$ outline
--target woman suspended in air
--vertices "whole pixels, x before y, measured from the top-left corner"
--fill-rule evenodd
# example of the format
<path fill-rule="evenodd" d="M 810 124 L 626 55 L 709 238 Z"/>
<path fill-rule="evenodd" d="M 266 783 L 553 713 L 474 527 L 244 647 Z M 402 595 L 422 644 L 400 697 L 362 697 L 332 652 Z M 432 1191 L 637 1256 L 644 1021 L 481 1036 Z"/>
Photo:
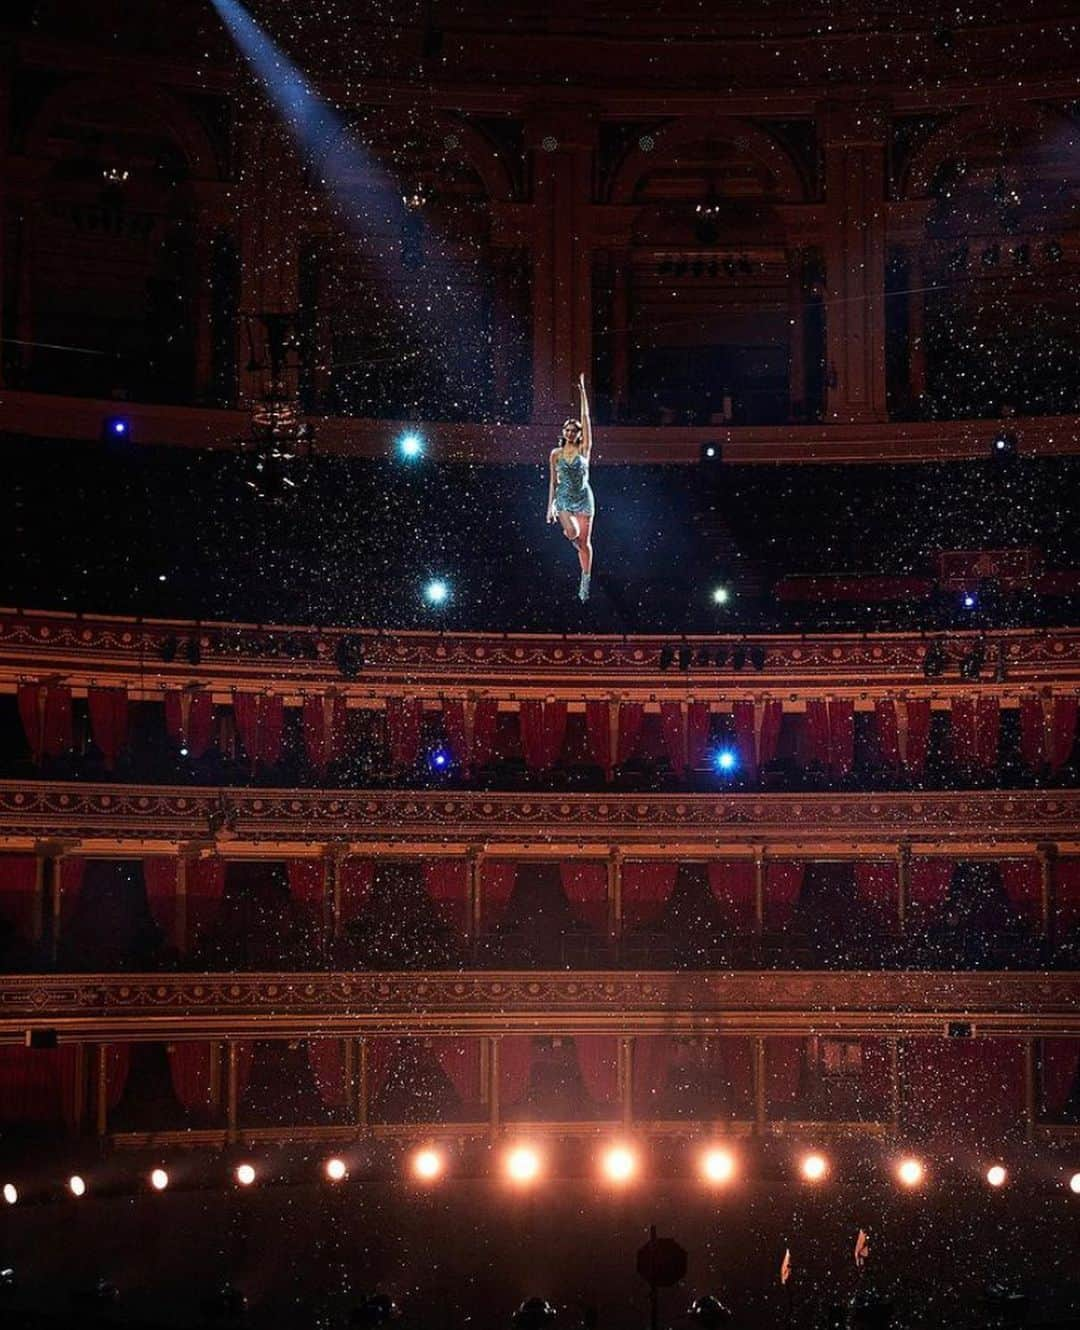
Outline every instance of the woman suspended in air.
<path fill-rule="evenodd" d="M 580 420 L 570 418 L 563 423 L 560 444 L 551 450 L 549 460 L 549 487 L 547 521 L 559 523 L 565 536 L 577 550 L 581 573 L 578 595 L 582 603 L 589 599 L 593 554 L 591 538 L 595 512 L 595 501 L 589 482 L 589 472 L 592 444 L 591 421 L 584 374 L 579 379 L 581 402 Z"/>

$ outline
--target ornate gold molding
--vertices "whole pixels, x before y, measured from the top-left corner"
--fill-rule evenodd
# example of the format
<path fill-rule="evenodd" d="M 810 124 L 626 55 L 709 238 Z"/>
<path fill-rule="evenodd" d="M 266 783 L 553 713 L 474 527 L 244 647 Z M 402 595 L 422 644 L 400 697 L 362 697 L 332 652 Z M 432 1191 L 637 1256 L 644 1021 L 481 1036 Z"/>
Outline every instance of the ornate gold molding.
<path fill-rule="evenodd" d="M 292 695 L 333 686 L 357 701 L 404 693 L 423 696 L 486 695 L 504 700 L 556 692 L 573 700 L 599 695 L 716 699 L 749 692 L 786 699 L 825 691 L 867 698 L 900 692 L 945 697 L 973 686 L 959 678 L 958 666 L 980 635 L 961 631 L 939 634 L 948 661 L 943 676 L 928 681 L 922 669 L 929 638 L 916 633 L 661 637 L 580 636 L 402 632 L 203 623 L 1 610 L 0 615 L 0 688 L 10 690 L 23 678 L 57 675 L 78 689 L 97 684 L 125 685 L 137 696 L 159 696 L 165 689 L 195 684 L 228 694 L 233 687 L 274 691 Z M 1080 682 L 1080 629 L 995 631 L 991 643 L 1003 646 L 1008 683 L 981 683 L 1006 697 L 1021 688 Z M 353 680 L 343 679 L 336 665 L 338 645 L 346 637 L 362 650 L 363 665 Z M 683 640 L 691 646 L 691 667 L 660 669 L 662 649 L 677 648 Z M 711 653 L 708 667 L 693 664 L 703 646 Z M 198 645 L 198 664 L 187 660 L 188 642 Z"/>
<path fill-rule="evenodd" d="M 976 850 L 986 854 L 1034 853 L 1038 843 L 1053 844 L 1066 852 L 1080 852 L 1080 790 L 694 795 L 541 793 L 507 794 L 455 791 L 226 789 L 0 781 L 0 847 L 27 848 L 49 838 L 80 843 L 72 847 L 93 854 L 167 852 L 183 842 L 197 841 L 224 854 L 238 856 L 317 853 L 327 846 L 353 853 L 461 854 L 471 849 L 517 857 L 608 853 L 615 847 L 630 855 L 749 854 L 763 842 L 776 854 L 821 853 L 830 848 L 855 857 L 894 852 L 899 840 L 910 841 L 915 852 Z"/>
<path fill-rule="evenodd" d="M 945 1035 L 950 1022 L 965 1022 L 974 1036 L 1080 1035 L 1080 973 L 834 972 L 470 972 L 7 976 L 0 979 L 0 1037 L 21 1038 L 26 1028 L 56 1028 L 63 1039 L 139 1039 L 381 1034 L 460 1035 L 527 1033 L 651 1033 Z"/>

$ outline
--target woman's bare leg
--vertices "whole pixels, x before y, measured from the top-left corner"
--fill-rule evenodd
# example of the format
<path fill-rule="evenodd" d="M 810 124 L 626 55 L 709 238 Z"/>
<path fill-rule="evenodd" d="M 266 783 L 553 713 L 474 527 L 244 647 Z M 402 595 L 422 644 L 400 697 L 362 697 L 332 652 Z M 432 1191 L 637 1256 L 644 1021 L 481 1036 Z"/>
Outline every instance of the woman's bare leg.
<path fill-rule="evenodd" d="M 593 558 L 592 536 L 593 518 L 587 515 L 579 515 L 578 520 L 578 534 L 575 543 L 578 553 L 580 566 L 583 573 L 591 574 Z"/>
<path fill-rule="evenodd" d="M 559 523 L 564 535 L 567 539 L 576 544 L 580 533 L 578 519 L 572 514 L 559 511 L 557 515 Z"/>

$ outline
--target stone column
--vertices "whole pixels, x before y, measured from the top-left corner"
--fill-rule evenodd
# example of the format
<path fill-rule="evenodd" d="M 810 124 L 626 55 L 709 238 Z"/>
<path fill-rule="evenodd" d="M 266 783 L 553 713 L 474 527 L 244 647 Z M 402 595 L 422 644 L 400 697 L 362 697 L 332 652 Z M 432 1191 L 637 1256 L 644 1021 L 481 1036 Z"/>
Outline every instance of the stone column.
<path fill-rule="evenodd" d="M 578 407 L 574 388 L 579 372 L 589 372 L 592 363 L 591 276 L 591 243 L 588 231 L 596 126 L 595 117 L 585 108 L 537 107 L 527 116 L 526 145 L 531 158 L 534 224 L 532 261 L 533 337 L 533 422 L 553 424 Z"/>
<path fill-rule="evenodd" d="M 827 398 L 826 419 L 838 422 L 875 422 L 887 419 L 885 361 L 885 170 L 889 112 L 884 102 L 824 102 L 818 110 L 824 148 L 826 192 L 825 253 L 827 295 L 826 328 Z"/>

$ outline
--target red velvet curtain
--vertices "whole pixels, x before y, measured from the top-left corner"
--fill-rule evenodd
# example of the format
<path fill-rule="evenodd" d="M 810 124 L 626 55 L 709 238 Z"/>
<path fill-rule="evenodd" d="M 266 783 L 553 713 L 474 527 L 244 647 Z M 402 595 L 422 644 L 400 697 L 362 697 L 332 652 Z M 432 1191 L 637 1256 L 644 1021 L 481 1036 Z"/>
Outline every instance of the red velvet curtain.
<path fill-rule="evenodd" d="M 0 1122 L 9 1124 L 26 1123 L 63 1122 L 69 1126 L 74 1125 L 77 1081 L 77 1048 L 72 1043 L 49 1049 L 33 1049 L 21 1044 L 0 1045 Z"/>
<path fill-rule="evenodd" d="M 167 1045 L 171 1080 L 176 1097 L 186 1112 L 201 1118 L 207 1118 L 213 1112 L 214 1058 L 220 1051 L 217 1046 L 205 1041 L 185 1041 Z"/>
<path fill-rule="evenodd" d="M 106 771 L 111 771 L 119 754 L 127 745 L 129 712 L 127 690 L 123 688 L 92 688 L 88 688 L 88 706 L 93 739 L 103 756 Z"/>
<path fill-rule="evenodd" d="M 339 694 L 327 693 L 305 696 L 302 711 L 302 728 L 305 751 L 309 763 L 316 772 L 322 773 L 332 763 L 340 759 L 344 755 L 347 730 L 347 709 L 345 697 Z"/>
<path fill-rule="evenodd" d="M 516 864 L 511 861 L 483 860 L 481 868 L 481 915 L 483 931 L 489 931 L 497 927 L 505 916 L 515 887 L 517 871 Z"/>
<path fill-rule="evenodd" d="M 1024 1110 L 1024 1045 L 1022 1040 L 980 1038 L 965 1040 L 919 1038 L 910 1040 L 904 1062 L 907 1110 L 916 1133 L 951 1139 L 983 1136 L 995 1140 L 1020 1125 Z"/>
<path fill-rule="evenodd" d="M 530 699 L 522 702 L 520 708 L 520 721 L 522 745 L 526 764 L 534 770 L 550 770 L 557 762 L 562 750 L 566 728 L 567 705 L 565 701 L 545 701 Z"/>
<path fill-rule="evenodd" d="M 175 938 L 178 870 L 179 866 L 177 858 L 168 856 L 151 856 L 143 859 L 143 873 L 147 901 L 152 917 L 166 939 L 171 942 Z"/>
<path fill-rule="evenodd" d="M 397 770 L 407 769 L 414 765 L 418 758 L 422 723 L 422 702 L 418 697 L 404 698 L 389 698 L 386 704 L 387 737 L 391 766 Z"/>
<path fill-rule="evenodd" d="M 443 858 L 424 861 L 423 871 L 426 890 L 433 903 L 437 915 L 442 923 L 453 930 L 456 936 L 460 937 L 467 931 L 467 863 L 462 859 Z"/>
<path fill-rule="evenodd" d="M 804 761 L 820 766 L 835 778 L 846 776 L 851 770 L 854 758 L 854 702 L 850 699 L 826 699 L 814 698 L 807 701 L 804 725 Z"/>
<path fill-rule="evenodd" d="M 801 861 L 791 860 L 776 860 L 766 862 L 766 881 L 765 885 L 764 922 L 767 931 L 781 931 L 787 928 L 793 920 L 801 893 L 806 865 Z"/>
<path fill-rule="evenodd" d="M 673 892 L 677 874 L 677 863 L 654 860 L 630 860 L 623 863 L 622 870 L 622 909 L 624 929 L 647 928 L 656 924 Z"/>
<path fill-rule="evenodd" d="M 574 915 L 596 933 L 605 934 L 608 929 L 608 869 L 605 861 L 567 860 L 560 863 L 560 871 L 562 887 Z"/>
<path fill-rule="evenodd" d="M 18 710 L 34 763 L 39 765 L 44 757 L 59 757 L 73 748 L 73 729 L 71 691 L 66 685 L 52 684 L 24 683 L 19 685 L 17 697 Z"/>
<path fill-rule="evenodd" d="M 360 917 L 366 907 L 371 894 L 374 876 L 374 863 L 370 858 L 351 857 L 344 860 L 340 866 L 340 925 L 345 928 Z"/>
<path fill-rule="evenodd" d="M 619 765 L 623 765 L 636 755 L 640 743 L 645 713 L 643 704 L 636 702 L 621 702 L 619 706 L 618 729 L 618 744 L 617 761 Z"/>
<path fill-rule="evenodd" d="M 897 933 L 899 926 L 898 903 L 898 868 L 896 862 L 856 862 L 854 876 L 856 905 L 861 917 L 865 919 L 871 930 L 883 934 Z"/>
<path fill-rule="evenodd" d="M 1032 932 L 1037 932 L 1041 925 L 1042 901 L 1042 883 L 1041 866 L 1038 860 L 1005 860 L 1000 865 L 1003 888 L 1016 915 Z"/>
<path fill-rule="evenodd" d="M 498 706 L 495 699 L 485 698 L 475 702 L 458 699 L 444 699 L 442 704 L 444 729 L 450 749 L 456 763 L 469 774 L 489 764 L 493 759 L 498 719 Z"/>
<path fill-rule="evenodd" d="M 286 867 L 291 899 L 310 943 L 315 950 L 321 950 L 325 943 L 324 925 L 327 893 L 327 881 L 326 866 L 322 859 L 293 859 L 286 862 Z"/>
<path fill-rule="evenodd" d="M 614 1104 L 619 1098 L 618 1073 L 618 1038 L 614 1036 L 576 1035 L 574 1041 L 578 1065 L 583 1084 L 591 1101 L 600 1104 Z"/>
<path fill-rule="evenodd" d="M 1052 1118 L 1060 1116 L 1068 1103 L 1080 1069 L 1080 1039 L 1045 1039 L 1042 1046 L 1042 1100 L 1044 1112 Z"/>
<path fill-rule="evenodd" d="M 760 768 L 775 759 L 778 745 L 783 715 L 782 703 L 777 700 L 769 700 L 759 704 L 751 700 L 740 700 L 735 702 L 733 711 L 737 746 L 743 768 L 751 779 L 755 779 Z"/>
<path fill-rule="evenodd" d="M 710 860 L 707 867 L 710 890 L 720 909 L 725 932 L 731 935 L 743 934 L 754 931 L 756 922 L 755 913 L 755 866 L 751 860 Z"/>
<path fill-rule="evenodd" d="M 1037 772 L 1047 769 L 1055 774 L 1068 761 L 1074 745 L 1077 721 L 1078 699 L 1074 696 L 1048 698 L 1027 694 L 1020 701 L 1021 745 L 1021 757 L 1030 770 Z"/>
<path fill-rule="evenodd" d="M 875 704 L 875 733 L 877 742 L 878 760 L 881 766 L 890 770 L 899 768 L 901 764 L 897 703 L 891 698 L 879 698 Z"/>
<path fill-rule="evenodd" d="M 214 709 L 211 694 L 203 690 L 184 690 L 168 690 L 165 695 L 165 714 L 166 732 L 178 747 L 186 747 L 190 756 L 196 759 L 201 758 L 209 748 L 213 737 L 214 723 Z"/>
<path fill-rule="evenodd" d="M 238 734 L 253 771 L 257 765 L 275 766 L 281 757 L 284 716 L 283 697 L 279 694 L 257 694 L 234 691 L 233 697 L 234 715 Z"/>
<path fill-rule="evenodd" d="M 927 926 L 941 910 L 948 895 L 955 862 L 948 858 L 916 858 L 911 861 L 908 902 L 910 913 L 910 923 L 913 929 Z"/>
<path fill-rule="evenodd" d="M 964 769 L 985 771 L 996 768 L 1000 726 L 1000 711 L 998 698 L 990 696 L 957 698 L 953 702 L 951 708 L 952 755 L 955 763 Z"/>
<path fill-rule="evenodd" d="M 317 1038 L 307 1040 L 307 1054 L 315 1085 L 321 1101 L 328 1107 L 341 1107 L 347 1104 L 348 1090 L 345 1081 L 345 1054 L 343 1042 L 340 1038 Z"/>
<path fill-rule="evenodd" d="M 35 902 L 37 895 L 37 861 L 34 855 L 0 855 L 0 916 L 13 929 L 16 936 L 25 943 L 32 943 L 34 939 Z"/>
<path fill-rule="evenodd" d="M 204 939 L 217 918 L 224 889 L 225 877 L 225 861 L 215 856 L 188 862 L 186 878 L 187 904 L 187 950 L 194 950 Z"/>
<path fill-rule="evenodd" d="M 462 1104 L 477 1105 L 481 1099 L 480 1075 L 481 1071 L 481 1047 L 479 1038 L 450 1039 L 440 1038 L 433 1041 L 433 1046 L 438 1063 L 453 1086 Z"/>
<path fill-rule="evenodd" d="M 520 1103 L 528 1090 L 533 1058 L 532 1038 L 527 1035 L 501 1036 L 498 1047 L 499 1073 L 499 1097 L 501 1106 L 511 1107 Z"/>
<path fill-rule="evenodd" d="M 688 771 L 696 769 L 702 760 L 708 741 L 711 720 L 708 705 L 699 701 L 686 704 L 677 702 L 661 702 L 661 728 L 668 759 L 673 772 L 680 777 L 685 777 Z"/>

